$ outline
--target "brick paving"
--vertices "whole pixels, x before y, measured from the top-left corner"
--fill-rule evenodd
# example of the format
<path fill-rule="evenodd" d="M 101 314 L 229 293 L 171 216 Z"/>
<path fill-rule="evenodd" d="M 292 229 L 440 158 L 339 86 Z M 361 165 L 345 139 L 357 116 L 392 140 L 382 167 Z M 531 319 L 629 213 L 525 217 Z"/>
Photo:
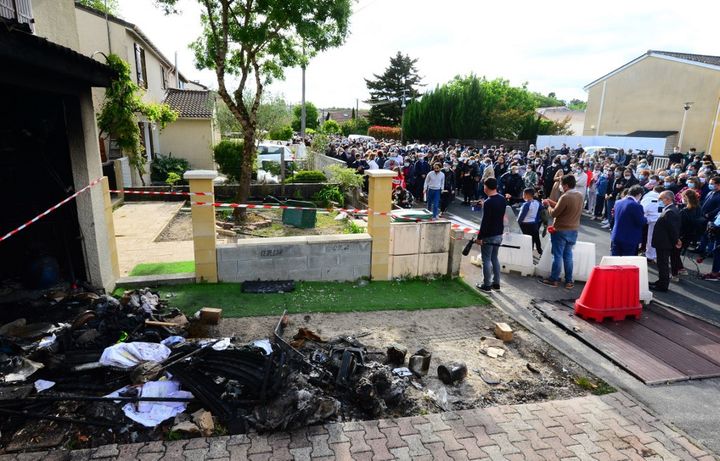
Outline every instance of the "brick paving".
<path fill-rule="evenodd" d="M 623 393 L 581 397 L 568 400 L 457 411 L 413 417 L 360 422 L 334 423 L 267 435 L 252 434 L 200 439 L 105 446 L 93 449 L 0 455 L 0 461 L 43 460 L 93 461 L 98 460 L 336 460 L 580 460 L 690 460 L 711 461 L 715 457 L 653 416 Z"/>

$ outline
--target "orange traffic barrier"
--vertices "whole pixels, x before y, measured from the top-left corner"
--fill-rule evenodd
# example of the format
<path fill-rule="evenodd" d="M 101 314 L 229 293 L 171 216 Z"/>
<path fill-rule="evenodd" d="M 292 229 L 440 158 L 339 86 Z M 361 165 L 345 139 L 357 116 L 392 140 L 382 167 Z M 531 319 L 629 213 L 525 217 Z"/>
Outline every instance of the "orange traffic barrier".
<path fill-rule="evenodd" d="M 594 267 L 580 297 L 575 304 L 575 314 L 585 319 L 593 319 L 601 323 L 606 317 L 616 321 L 624 320 L 628 316 L 640 319 L 642 308 L 640 303 L 639 284 L 639 270 L 637 266 L 627 266 L 598 266 Z"/>

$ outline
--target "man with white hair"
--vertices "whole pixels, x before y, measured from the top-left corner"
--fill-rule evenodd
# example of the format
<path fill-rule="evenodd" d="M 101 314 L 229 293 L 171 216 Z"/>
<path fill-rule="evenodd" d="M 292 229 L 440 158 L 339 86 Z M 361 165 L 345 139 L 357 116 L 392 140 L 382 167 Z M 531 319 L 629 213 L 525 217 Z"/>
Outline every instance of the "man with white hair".
<path fill-rule="evenodd" d="M 669 290 L 670 277 L 670 260 L 673 249 L 681 247 L 683 243 L 679 240 L 681 221 L 680 214 L 675 203 L 675 198 L 672 192 L 667 190 L 660 193 L 659 198 L 663 205 L 663 210 L 655 224 L 652 241 L 651 242 L 657 253 L 657 263 L 659 278 L 657 281 L 650 283 L 650 290 L 665 292 Z"/>

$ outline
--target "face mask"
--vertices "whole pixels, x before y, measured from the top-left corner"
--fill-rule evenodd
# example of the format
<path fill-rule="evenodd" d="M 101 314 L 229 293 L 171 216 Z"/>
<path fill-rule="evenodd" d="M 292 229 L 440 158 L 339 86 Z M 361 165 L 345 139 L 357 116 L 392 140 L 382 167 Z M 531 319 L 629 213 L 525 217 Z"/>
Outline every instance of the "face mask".
<path fill-rule="evenodd" d="M 669 182 L 664 182 L 664 187 L 667 188 L 671 188 L 673 185 L 673 183 Z"/>
<path fill-rule="evenodd" d="M 627 180 L 629 180 L 631 177 L 631 175 L 626 175 L 623 177 Z"/>
<path fill-rule="evenodd" d="M 640 167 L 643 168 L 647 167 L 647 164 L 646 163 L 642 163 L 641 162 Z"/>
<path fill-rule="evenodd" d="M 690 170 L 689 172 L 688 170 L 688 174 L 691 176 L 695 176 L 696 172 L 694 170 Z"/>
<path fill-rule="evenodd" d="M 409 166 L 409 163 L 408 162 L 404 162 L 404 166 Z"/>
<path fill-rule="evenodd" d="M 645 178 L 646 180 L 646 175 L 640 175 L 639 178 L 644 180 Z"/>
<path fill-rule="evenodd" d="M 695 183 L 689 183 L 687 184 L 688 188 L 693 189 L 695 188 Z"/>
<path fill-rule="evenodd" d="M 705 177 L 699 177 L 699 179 L 702 184 L 706 183 L 707 178 Z"/>
<path fill-rule="evenodd" d="M 716 190 L 716 185 L 713 183 L 712 183 L 708 185 L 709 190 L 714 190 L 712 191 Z"/>
<path fill-rule="evenodd" d="M 537 166 L 541 164 L 541 163 L 542 162 L 536 161 L 533 163 Z"/>
<path fill-rule="evenodd" d="M 567 160 L 561 160 L 561 164 L 564 165 L 567 163 Z"/>
<path fill-rule="evenodd" d="M 615 171 L 615 175 L 620 176 L 622 173 L 622 171 L 618 170 L 619 171 Z"/>
<path fill-rule="evenodd" d="M 674 168 L 674 172 L 677 174 L 680 174 L 681 173 L 681 169 L 677 168 L 675 170 Z"/>

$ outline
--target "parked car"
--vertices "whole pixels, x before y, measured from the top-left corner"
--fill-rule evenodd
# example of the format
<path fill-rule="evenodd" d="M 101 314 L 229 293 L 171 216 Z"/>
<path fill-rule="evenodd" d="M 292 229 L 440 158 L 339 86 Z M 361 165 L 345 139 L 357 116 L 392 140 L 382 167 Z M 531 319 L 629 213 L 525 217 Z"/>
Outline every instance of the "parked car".
<path fill-rule="evenodd" d="M 364 142 L 373 141 L 377 140 L 374 137 L 370 136 L 354 134 L 352 134 L 347 137 L 351 141 L 357 141 Z"/>
<path fill-rule="evenodd" d="M 268 161 L 280 163 L 282 157 L 284 156 L 285 162 L 293 162 L 296 160 L 295 155 L 291 149 L 284 145 L 263 142 L 258 145 L 257 163 L 260 168 L 263 163 Z"/>
<path fill-rule="evenodd" d="M 607 146 L 590 146 L 588 147 L 584 147 L 585 152 L 584 156 L 597 155 L 600 151 L 604 151 L 606 155 L 614 157 L 616 156 L 620 148 Z"/>

